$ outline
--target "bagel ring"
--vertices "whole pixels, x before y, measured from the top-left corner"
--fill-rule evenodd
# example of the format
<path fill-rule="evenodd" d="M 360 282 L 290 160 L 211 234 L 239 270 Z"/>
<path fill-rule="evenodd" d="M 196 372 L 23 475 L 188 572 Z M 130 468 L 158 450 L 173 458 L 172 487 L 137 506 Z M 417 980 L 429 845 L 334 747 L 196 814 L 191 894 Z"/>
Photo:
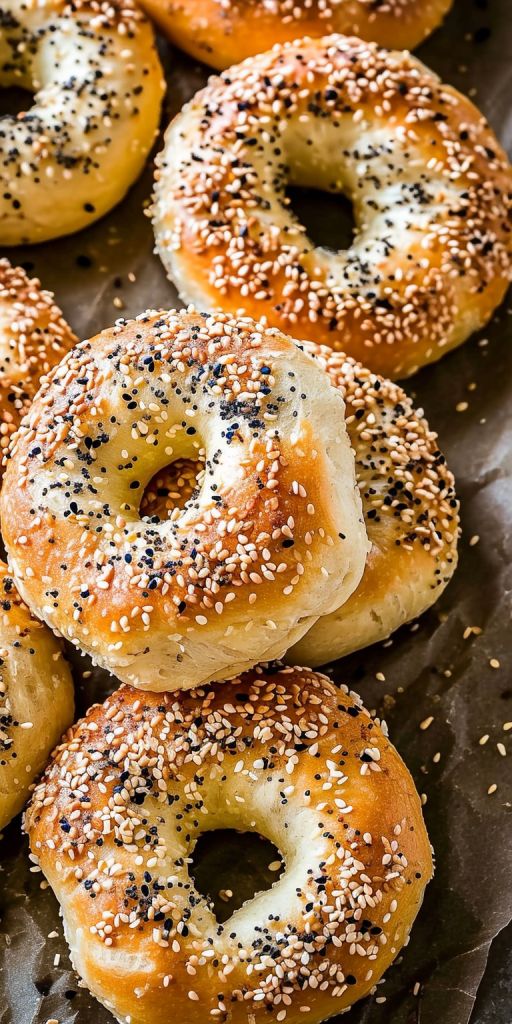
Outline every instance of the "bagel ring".
<path fill-rule="evenodd" d="M 504 153 L 474 105 L 408 54 L 389 52 L 353 38 L 333 36 L 279 46 L 211 80 L 170 124 L 158 159 L 153 212 L 157 251 L 184 299 L 204 308 L 243 312 L 292 334 L 345 352 L 386 377 L 404 377 L 456 346 L 486 322 L 504 295 L 511 275 L 512 249 L 510 224 L 512 173 Z M 357 232 L 348 250 L 335 252 L 314 245 L 287 205 L 286 187 L 290 183 L 345 194 L 352 200 Z"/>
<path fill-rule="evenodd" d="M 398 49 L 414 49 L 438 26 L 452 5 L 453 0 L 351 0 L 234 0 L 178 0 L 143 0 L 141 5 L 171 41 L 196 58 L 220 70 L 288 41 L 292 42 L 301 36 L 319 37 L 335 33 L 358 36 L 386 47 Z"/>
<path fill-rule="evenodd" d="M 73 719 L 74 693 L 70 670 L 63 656 L 59 642 L 45 625 L 33 618 L 21 600 L 6 566 L 0 561 L 0 831 L 21 810 L 28 797 L 33 783 L 45 765 L 51 751 Z"/>
<path fill-rule="evenodd" d="M 235 681 L 187 692 L 153 694 L 122 687 L 71 729 L 35 793 L 24 822 L 33 853 L 58 898 L 74 966 L 94 995 L 121 1021 L 143 1024 L 175 1019 L 188 1024 L 226 1019 L 235 1024 L 259 1020 L 313 1024 L 342 1011 L 369 992 L 404 945 L 432 873 L 432 859 L 417 792 L 408 771 L 380 725 L 361 705 L 358 697 L 311 670 L 263 665 Z M 258 894 L 220 925 L 189 873 L 189 859 L 201 832 L 227 828 L 263 833 L 280 849 L 286 869 L 272 889 Z"/>
<path fill-rule="evenodd" d="M 3 115 L 0 139 L 0 244 L 12 246 L 43 241 L 80 230 L 95 221 L 118 203 L 138 176 L 156 136 L 164 84 L 150 24 L 131 0 L 40 0 L 36 3 L 26 3 L 22 0 L 5 0 L 0 35 L 0 86 L 20 86 L 35 92 L 33 105 L 25 114 Z"/>
<path fill-rule="evenodd" d="M 29 279 L 23 269 L 11 266 L 7 259 L 0 259 L 0 455 L 6 451 L 10 439 L 26 412 L 40 384 L 41 377 L 56 365 L 77 340 L 50 292 L 42 289 L 38 279 Z"/>
<path fill-rule="evenodd" d="M 321 614 L 335 609 L 356 588 L 363 571 L 368 544 L 355 479 L 353 456 L 344 423 L 344 404 L 320 366 L 278 331 L 265 329 L 250 320 L 236 321 L 223 314 L 147 312 L 75 347 L 46 381 L 16 436 L 5 473 L 1 497 L 3 537 L 19 590 L 35 614 L 123 681 L 154 691 L 168 688 L 171 668 L 176 685 L 188 687 L 250 667 L 262 657 L 281 656 Z M 204 482 L 197 497 L 163 524 L 139 514 L 144 487 L 171 459 L 187 457 L 205 447 Z"/>

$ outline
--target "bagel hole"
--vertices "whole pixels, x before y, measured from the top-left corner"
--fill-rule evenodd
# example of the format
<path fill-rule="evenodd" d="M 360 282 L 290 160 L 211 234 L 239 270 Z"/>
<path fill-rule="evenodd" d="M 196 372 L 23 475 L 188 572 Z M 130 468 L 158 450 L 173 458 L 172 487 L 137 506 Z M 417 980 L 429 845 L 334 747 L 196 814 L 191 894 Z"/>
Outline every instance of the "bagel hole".
<path fill-rule="evenodd" d="M 238 832 L 229 828 L 202 833 L 199 837 L 191 857 L 190 873 L 199 892 L 207 898 L 218 922 L 223 923 L 237 910 L 257 894 L 270 889 L 282 874 L 285 866 L 282 855 L 271 841 L 257 833 L 249 832 Z"/>
<path fill-rule="evenodd" d="M 204 473 L 204 452 L 197 452 L 198 458 L 179 458 L 161 469 L 151 478 L 144 491 L 141 502 L 140 511 L 141 516 L 150 518 L 152 522 L 161 522 L 170 518 L 175 510 L 181 510 L 190 502 L 196 498 L 200 490 Z"/>
<path fill-rule="evenodd" d="M 342 192 L 332 193 L 308 187 L 289 185 L 285 191 L 287 209 L 293 213 L 295 217 L 306 230 L 309 239 L 316 246 L 336 252 L 350 248 L 353 243 L 356 227 L 352 203 Z"/>
<path fill-rule="evenodd" d="M 33 95 L 29 89 L 17 86 L 0 87 L 0 117 L 18 115 L 28 112 L 33 105 L 34 101 Z"/>

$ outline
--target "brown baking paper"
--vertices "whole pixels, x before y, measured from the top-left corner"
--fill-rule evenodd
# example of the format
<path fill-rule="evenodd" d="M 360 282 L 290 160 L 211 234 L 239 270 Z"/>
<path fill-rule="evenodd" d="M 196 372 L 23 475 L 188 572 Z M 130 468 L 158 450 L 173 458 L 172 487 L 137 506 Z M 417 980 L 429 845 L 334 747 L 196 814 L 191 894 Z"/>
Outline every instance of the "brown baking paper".
<path fill-rule="evenodd" d="M 376 993 L 342 1017 L 346 1024 L 468 1024 L 487 960 L 491 941 L 511 920 L 512 841 L 511 836 L 512 732 L 503 731 L 503 723 L 512 718 L 512 656 L 508 643 L 511 616 L 512 394 L 512 319 L 505 305 L 485 333 L 406 384 L 436 429 L 457 479 L 464 528 L 460 566 L 442 600 L 413 627 L 405 627 L 389 642 L 331 665 L 331 677 L 360 691 L 367 705 L 385 714 L 393 738 L 427 799 L 425 813 L 438 867 L 407 948 Z M 141 210 L 151 191 L 151 167 L 120 207 L 93 227 L 69 239 L 6 253 L 52 287 L 75 331 L 83 338 L 95 333 L 121 315 L 133 315 L 147 307 L 172 306 L 179 301 L 154 254 L 151 225 Z M 61 1024 L 112 1024 L 112 1017 L 80 986 L 70 964 L 52 891 L 41 889 L 41 875 L 31 872 L 19 818 L 9 826 L 0 845 L 0 1024 L 44 1024 L 53 1017 Z M 457 0 L 445 25 L 420 51 L 422 58 L 446 80 L 474 96 L 505 145 L 512 149 L 512 10 L 510 0 Z M 205 852 L 201 870 L 215 892 L 227 884 L 241 899 L 251 894 L 250 879 L 259 887 L 277 877 L 266 868 L 273 853 L 255 838 L 242 852 L 222 843 Z M 164 123 L 205 80 L 205 70 L 163 45 L 162 52 L 168 74 L 169 90 Z M 115 686 L 115 681 L 99 671 L 84 679 L 89 663 L 73 656 L 80 712 Z M 322 235 L 335 221 L 332 204 L 307 197 L 301 203 Z M 507 1024 L 511 1015 L 502 998 L 486 1021 Z M 418 725 L 432 715 L 434 720 L 426 730 Z M 496 743 L 503 743 L 510 756 L 500 754 Z"/>

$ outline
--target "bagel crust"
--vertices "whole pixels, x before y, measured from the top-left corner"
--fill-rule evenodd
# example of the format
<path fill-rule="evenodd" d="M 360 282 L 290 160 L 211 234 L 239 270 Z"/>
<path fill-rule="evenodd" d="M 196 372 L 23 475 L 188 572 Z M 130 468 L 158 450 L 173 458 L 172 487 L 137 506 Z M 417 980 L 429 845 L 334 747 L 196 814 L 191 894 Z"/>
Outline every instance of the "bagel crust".
<path fill-rule="evenodd" d="M 452 4 L 453 0 L 216 0 L 215 0 L 143 0 L 141 5 L 171 41 L 196 58 L 221 70 L 269 49 L 274 45 L 293 41 L 301 36 L 319 37 L 334 33 L 357 36 L 390 48 L 411 49 L 417 46 L 439 25 Z"/>
<path fill-rule="evenodd" d="M 174 685 L 188 687 L 249 668 L 262 657 L 280 656 L 323 614 L 333 610 L 353 592 L 362 576 L 368 545 L 341 395 L 331 387 L 323 368 L 278 331 L 224 315 L 149 311 L 133 321 L 123 322 L 73 349 L 43 384 L 13 443 L 1 495 L 3 537 L 19 590 L 36 615 L 123 680 L 145 689 L 162 690 Z M 200 493 L 163 523 L 139 512 L 146 485 L 170 462 L 204 451 L 205 467 Z"/>
<path fill-rule="evenodd" d="M 45 765 L 52 750 L 73 719 L 74 703 L 74 691 L 70 672 L 59 643 L 48 628 L 32 617 L 20 598 L 6 566 L 0 561 L 0 830 L 23 808 L 33 783 Z"/>
<path fill-rule="evenodd" d="M 318 619 L 305 636 L 287 653 L 286 660 L 292 663 L 320 665 L 386 638 L 400 626 L 421 614 L 438 599 L 456 570 L 459 521 L 453 476 L 439 447 L 437 435 L 430 429 L 421 409 L 415 409 L 411 400 L 397 384 L 376 375 L 343 354 L 309 343 L 303 343 L 304 350 L 322 362 L 333 385 L 340 391 L 346 406 L 346 425 L 356 461 L 356 481 L 361 494 L 365 522 L 371 547 L 361 582 L 349 599 L 335 611 Z"/>
<path fill-rule="evenodd" d="M 327 678 L 306 669 L 263 666 L 231 682 L 187 692 L 151 694 L 123 687 L 70 730 L 34 795 L 25 821 L 32 851 L 59 900 L 74 966 L 92 992 L 122 1023 L 149 1024 L 174 1019 L 190 1024 L 219 1020 L 235 1024 L 267 1021 L 314 1024 L 342 1011 L 369 992 L 404 945 L 432 873 L 431 852 L 414 783 L 383 728 L 346 688 L 336 689 Z M 285 872 L 270 890 L 258 894 L 220 925 L 189 873 L 188 862 L 200 833 L 225 828 L 259 832 L 271 839 L 284 856 Z"/>
<path fill-rule="evenodd" d="M 132 0 L 3 0 L 0 33 L 0 86 L 18 86 L 34 92 L 33 104 L 24 114 L 3 115 L 0 139 L 0 244 L 13 246 L 43 241 L 78 231 L 98 219 L 121 200 L 142 169 L 157 133 L 164 82 L 151 26 Z"/>
<path fill-rule="evenodd" d="M 158 254 L 184 298 L 208 309 L 221 308 L 260 317 L 297 338 L 314 341 L 345 352 L 386 377 L 403 377 L 439 358 L 485 324 L 504 295 L 511 276 L 512 252 L 510 221 L 512 177 L 507 158 L 475 106 L 409 54 L 383 50 L 354 38 L 335 35 L 278 46 L 212 79 L 172 121 L 158 159 L 153 216 Z M 287 184 L 346 194 L 352 201 L 357 230 L 350 248 L 336 252 L 315 246 L 289 208 Z"/>
<path fill-rule="evenodd" d="M 22 268 L 12 266 L 7 259 L 0 259 L 0 450 L 5 453 L 10 439 L 28 408 L 39 386 L 41 377 L 56 365 L 77 340 L 50 292 L 43 290 L 38 279 L 29 279 Z"/>

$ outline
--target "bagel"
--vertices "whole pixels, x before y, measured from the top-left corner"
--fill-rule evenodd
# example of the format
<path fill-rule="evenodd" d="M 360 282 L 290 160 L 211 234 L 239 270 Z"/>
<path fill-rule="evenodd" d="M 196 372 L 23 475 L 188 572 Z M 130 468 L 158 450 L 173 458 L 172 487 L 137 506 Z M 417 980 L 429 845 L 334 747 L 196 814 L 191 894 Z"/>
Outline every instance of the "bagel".
<path fill-rule="evenodd" d="M 27 799 L 33 783 L 45 765 L 51 751 L 73 719 L 74 701 L 72 680 L 59 643 L 48 628 L 33 618 L 21 600 L 5 565 L 0 562 L 0 829 L 4 828 L 11 819 L 21 810 Z"/>
<path fill-rule="evenodd" d="M 7 259 L 0 259 L 0 455 L 6 451 L 10 439 L 28 408 L 39 386 L 41 377 L 56 365 L 77 340 L 50 292 L 43 290 L 38 279 L 29 279 L 23 269 L 11 266 Z"/>
<path fill-rule="evenodd" d="M 321 617 L 287 654 L 286 660 L 296 664 L 320 665 L 386 638 L 400 626 L 421 614 L 435 602 L 444 590 L 457 566 L 457 544 L 459 531 L 458 504 L 455 494 L 453 477 L 439 448 L 437 436 L 429 427 L 421 409 L 415 409 L 411 400 L 399 386 L 374 374 L 348 357 L 311 343 L 303 343 L 304 350 L 319 359 L 326 370 L 333 385 L 340 391 L 346 406 L 346 424 L 356 463 L 356 479 L 362 498 L 364 518 L 371 547 L 360 584 L 344 604 L 335 611 Z"/>
<path fill-rule="evenodd" d="M 5 0 L 0 35 L 0 85 L 20 86 L 35 92 L 33 105 L 23 114 L 3 115 L 0 137 L 0 244 L 12 246 L 43 241 L 80 230 L 95 221 L 118 203 L 138 176 L 156 136 L 164 84 L 151 27 L 132 0 L 38 0 L 30 4 L 21 0 Z"/>
<path fill-rule="evenodd" d="M 412 49 L 421 43 L 441 22 L 452 5 L 453 0 L 330 0 L 212 0 L 143 0 L 141 5 L 169 39 L 194 57 L 221 70 L 269 49 L 275 44 L 295 41 L 298 36 L 318 37 L 333 33 L 353 35 L 398 49 Z"/>
<path fill-rule="evenodd" d="M 279 46 L 211 80 L 169 125 L 158 161 L 152 214 L 158 253 L 184 299 L 206 308 L 248 313 L 294 335 L 344 352 L 388 378 L 404 377 L 441 356 L 486 323 L 504 295 L 511 276 L 512 248 L 510 224 L 512 173 L 504 153 L 476 107 L 407 53 L 389 52 L 357 39 L 334 36 Z M 348 250 L 335 252 L 314 245 L 287 205 L 287 184 L 314 187 L 347 195 L 353 203 L 357 232 Z"/>
<path fill-rule="evenodd" d="M 35 792 L 25 823 L 32 851 L 59 900 L 73 964 L 93 994 L 122 1022 L 146 1024 L 175 1019 L 187 1024 L 218 1020 L 238 1024 L 266 1020 L 313 1024 L 342 1011 L 369 992 L 404 945 L 432 873 L 431 852 L 414 783 L 385 732 L 346 688 L 336 689 L 327 678 L 308 669 L 262 666 L 235 681 L 184 693 L 143 694 L 124 686 L 71 729 Z M 280 849 L 286 869 L 271 890 L 258 894 L 220 925 L 208 901 L 196 889 L 188 867 L 199 834 L 225 828 L 264 833 Z"/>
<path fill-rule="evenodd" d="M 12 445 L 0 499 L 4 540 L 18 588 L 35 614 L 123 681 L 145 689 L 162 690 L 173 684 L 187 687 L 240 672 L 265 657 L 281 656 L 320 615 L 335 609 L 356 587 L 364 570 L 367 542 L 351 450 L 344 423 L 344 404 L 320 366 L 280 332 L 224 315 L 149 311 L 132 321 L 124 321 L 72 350 L 43 385 Z M 162 524 L 139 514 L 145 486 L 173 459 L 186 457 L 205 448 L 204 481 L 196 498 Z"/>

